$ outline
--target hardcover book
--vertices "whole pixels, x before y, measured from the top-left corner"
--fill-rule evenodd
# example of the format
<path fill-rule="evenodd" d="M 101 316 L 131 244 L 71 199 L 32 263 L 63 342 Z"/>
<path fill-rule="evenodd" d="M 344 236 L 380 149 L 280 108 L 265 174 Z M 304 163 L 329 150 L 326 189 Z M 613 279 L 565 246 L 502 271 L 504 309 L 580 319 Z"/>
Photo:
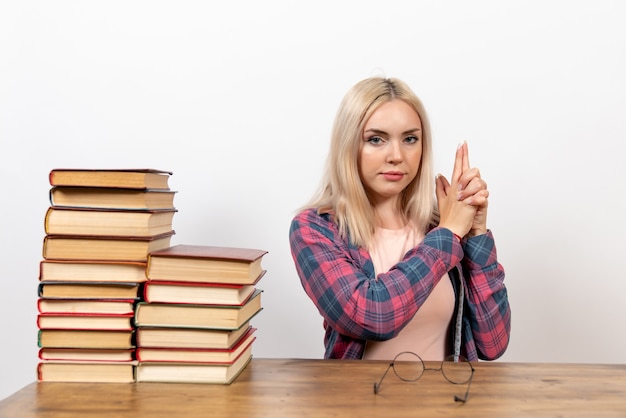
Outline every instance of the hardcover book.
<path fill-rule="evenodd" d="M 52 329 L 59 330 L 69 329 L 82 330 L 133 330 L 133 314 L 97 314 L 75 313 L 40 313 L 37 318 L 37 325 L 40 330 Z"/>
<path fill-rule="evenodd" d="M 69 329 L 65 330 L 57 329 L 40 329 L 38 333 L 38 346 L 42 348 L 84 348 L 107 349 L 121 349 L 134 348 L 134 330 L 121 330 L 117 331 L 103 330 L 77 330 Z"/>
<path fill-rule="evenodd" d="M 232 363 L 186 363 L 174 362 L 170 363 L 150 362 L 139 362 L 136 367 L 136 382 L 157 382 L 190 383 L 225 384 L 231 384 L 248 364 L 252 357 L 252 344 Z"/>
<path fill-rule="evenodd" d="M 48 361 L 39 363 L 37 369 L 38 381 L 45 382 L 73 382 L 96 383 L 131 383 L 135 382 L 134 373 L 135 364 L 127 362 L 67 362 Z"/>
<path fill-rule="evenodd" d="M 69 168 L 58 168 L 52 170 L 49 174 L 49 181 L 52 186 L 72 186 L 95 187 L 123 188 L 146 189 L 169 189 L 169 178 L 173 172 L 153 169 L 91 169 Z"/>
<path fill-rule="evenodd" d="M 76 235 L 89 236 L 100 235 L 126 237 L 148 237 L 166 233 L 171 231 L 175 209 L 150 210 L 73 208 L 65 208 L 50 206 L 46 212 L 44 222 L 45 233 L 51 235 Z"/>
<path fill-rule="evenodd" d="M 50 235 L 44 236 L 43 255 L 44 259 L 69 260 L 89 260 L 112 261 L 146 261 L 150 252 L 169 247 L 172 235 L 174 235 L 174 230 L 167 233 L 150 237 L 125 237 L 103 236 L 84 236 Z"/>
<path fill-rule="evenodd" d="M 43 260 L 40 262 L 39 277 L 40 282 L 56 281 L 67 282 L 67 281 L 80 282 L 105 282 L 140 283 L 146 281 L 146 262 L 104 261 L 82 260 Z"/>
<path fill-rule="evenodd" d="M 166 209 L 175 209 L 174 202 L 176 191 L 166 190 L 147 189 L 143 190 L 139 189 L 108 188 L 84 187 L 70 187 L 59 186 L 50 188 L 49 195 L 49 201 L 52 206 L 63 207 L 76 207 L 110 209 L 141 209 L 145 210 Z"/>
<path fill-rule="evenodd" d="M 219 329 L 156 327 L 147 327 L 143 326 L 136 329 L 136 340 L 137 346 L 144 347 L 181 348 L 198 348 L 221 349 L 227 349 L 233 346 L 251 327 L 248 321 L 244 325 L 237 329 L 232 330 L 226 329 Z"/>
<path fill-rule="evenodd" d="M 135 349 L 89 349 L 67 348 L 50 348 L 44 347 L 39 350 L 38 356 L 41 360 L 48 361 L 67 361 L 74 362 L 79 361 L 83 362 L 87 361 L 92 362 L 132 362 L 135 358 L 134 353 Z"/>
<path fill-rule="evenodd" d="M 254 284 L 263 273 L 262 258 L 268 252 L 263 250 L 243 248 L 195 245 L 180 245 L 154 251 L 149 255 L 146 274 L 149 280 L 228 283 L 229 284 Z"/>
<path fill-rule="evenodd" d="M 243 305 L 213 305 L 179 304 L 149 303 L 141 302 L 137 304 L 135 316 L 135 324 L 139 326 L 197 328 L 237 329 L 247 322 L 262 309 L 261 304 L 261 290 L 257 289 Z"/>
<path fill-rule="evenodd" d="M 140 362 L 171 362 L 194 363 L 231 363 L 241 355 L 254 341 L 256 337 L 253 334 L 256 328 L 250 328 L 246 334 L 233 347 L 226 349 L 176 348 L 146 347 L 137 347 L 136 352 L 136 359 Z"/>
<path fill-rule="evenodd" d="M 59 298 L 92 299 L 96 298 L 103 299 L 139 299 L 139 283 L 105 282 L 40 282 L 38 288 L 39 297 L 44 298 Z"/>
<path fill-rule="evenodd" d="M 228 304 L 239 305 L 248 299 L 255 289 L 255 285 L 238 285 L 218 284 L 162 281 L 149 281 L 144 285 L 143 294 L 143 300 L 150 303 L 180 303 L 224 305 Z"/>
<path fill-rule="evenodd" d="M 131 299 L 126 300 L 118 299 L 79 299 L 39 298 L 37 302 L 37 306 L 39 313 L 50 314 L 68 314 L 72 313 L 93 314 L 134 314 L 135 301 Z"/>

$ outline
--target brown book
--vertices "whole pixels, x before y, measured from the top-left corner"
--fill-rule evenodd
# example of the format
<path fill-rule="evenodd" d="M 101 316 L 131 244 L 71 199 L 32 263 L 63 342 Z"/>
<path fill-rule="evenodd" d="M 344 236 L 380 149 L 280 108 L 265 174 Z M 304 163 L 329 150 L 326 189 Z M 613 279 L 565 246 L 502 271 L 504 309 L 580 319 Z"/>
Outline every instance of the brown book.
<path fill-rule="evenodd" d="M 61 330 L 65 329 L 88 330 L 133 330 L 133 314 L 96 314 L 74 313 L 43 313 L 38 315 L 37 320 L 37 325 L 40 330 L 53 329 Z"/>
<path fill-rule="evenodd" d="M 249 345 L 247 349 L 232 363 L 190 363 L 172 362 L 168 363 L 152 362 L 139 362 L 136 367 L 136 382 L 161 382 L 184 383 L 231 384 L 245 368 L 252 357 L 252 345 Z"/>
<path fill-rule="evenodd" d="M 250 328 L 246 334 L 233 347 L 226 349 L 212 349 L 184 348 L 138 347 L 136 350 L 136 359 L 140 362 L 171 362 L 194 363 L 230 363 L 234 361 L 252 344 L 256 337 L 254 335 L 255 328 Z"/>
<path fill-rule="evenodd" d="M 112 261 L 146 261 L 150 252 L 169 247 L 172 235 L 174 235 L 174 230 L 167 233 L 150 237 L 125 237 L 103 236 L 79 236 L 57 235 L 45 235 L 42 254 L 45 259 L 68 260 L 89 260 Z"/>
<path fill-rule="evenodd" d="M 147 281 L 145 273 L 146 266 L 146 262 L 127 262 L 80 260 L 42 260 L 40 263 L 39 276 L 39 280 L 43 282 L 54 281 L 60 281 L 65 282 L 69 281 L 84 282 L 122 282 L 127 283 L 132 282 L 139 283 Z"/>
<path fill-rule="evenodd" d="M 78 207 L 108 209 L 142 209 L 146 210 L 165 209 L 175 209 L 174 204 L 174 199 L 176 191 L 167 190 L 145 189 L 102 188 L 100 187 L 73 187 L 57 186 L 50 189 L 49 194 L 49 198 L 51 206 L 66 207 Z"/>
<path fill-rule="evenodd" d="M 46 361 L 39 363 L 37 369 L 38 381 L 43 382 L 74 382 L 97 383 L 131 383 L 135 382 L 134 375 L 135 364 L 131 362 L 66 362 Z"/>
<path fill-rule="evenodd" d="M 153 169 L 88 169 L 66 168 L 58 168 L 50 171 L 49 176 L 49 181 L 52 186 L 72 186 L 95 187 L 123 188 L 146 189 L 169 189 L 169 178 L 173 172 Z"/>
<path fill-rule="evenodd" d="M 149 303 L 141 302 L 136 305 L 135 322 L 136 326 L 199 328 L 232 329 L 237 329 L 247 322 L 262 309 L 261 304 L 261 290 L 256 289 L 252 296 L 242 305 L 204 305 Z"/>
<path fill-rule="evenodd" d="M 255 285 L 236 285 L 204 283 L 159 281 L 149 281 L 145 283 L 143 291 L 143 300 L 152 303 L 174 303 L 183 304 L 187 303 L 196 304 L 203 304 L 224 305 L 228 304 L 239 305 L 249 298 L 255 289 Z"/>
<path fill-rule="evenodd" d="M 38 346 L 41 348 L 45 347 L 68 348 L 86 348 L 109 349 L 121 349 L 134 348 L 133 340 L 134 330 L 119 330 L 115 331 L 105 330 L 77 330 L 69 329 L 65 330 L 53 329 L 44 329 L 38 331 Z"/>
<path fill-rule="evenodd" d="M 89 349 L 67 348 L 50 348 L 44 347 L 39 350 L 38 356 L 41 360 L 48 361 L 80 361 L 101 362 L 105 361 L 124 362 L 129 362 L 134 360 L 134 349 Z"/>
<path fill-rule="evenodd" d="M 38 288 L 39 297 L 44 298 L 54 298 L 99 299 L 139 299 L 139 283 L 103 282 L 98 283 L 94 282 L 40 282 Z"/>
<path fill-rule="evenodd" d="M 140 327 L 136 328 L 136 334 L 137 346 L 146 347 L 181 348 L 202 348 L 227 349 L 233 346 L 251 327 L 247 321 L 243 326 L 238 329 L 231 330 L 217 329 L 182 328 Z"/>
<path fill-rule="evenodd" d="M 46 234 L 53 235 L 70 235 L 93 236 L 100 235 L 126 237 L 143 237 L 159 235 L 171 231 L 175 209 L 151 210 L 137 210 L 78 208 L 64 208 L 52 206 L 47 209 L 44 220 L 44 229 Z"/>
<path fill-rule="evenodd" d="M 129 300 L 115 299 L 79 299 L 39 298 L 37 302 L 38 313 L 59 313 L 106 314 L 134 314 L 135 301 L 130 299 Z"/>
<path fill-rule="evenodd" d="M 263 256 L 268 252 L 264 250 L 230 247 L 195 245 L 177 245 L 162 250 L 154 251 L 149 255 L 146 273 L 148 280 L 183 281 L 194 282 L 208 282 L 234 284 L 252 284 L 256 282 L 263 272 L 261 264 Z"/>

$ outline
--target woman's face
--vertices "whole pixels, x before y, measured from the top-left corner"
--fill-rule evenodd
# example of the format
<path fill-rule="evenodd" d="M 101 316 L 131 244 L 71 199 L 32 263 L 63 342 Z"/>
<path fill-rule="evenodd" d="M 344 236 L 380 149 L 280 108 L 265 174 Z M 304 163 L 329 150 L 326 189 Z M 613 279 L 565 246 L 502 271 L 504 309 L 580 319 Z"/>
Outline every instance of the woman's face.
<path fill-rule="evenodd" d="M 379 107 L 366 122 L 361 142 L 358 161 L 361 179 L 369 195 L 377 202 L 397 197 L 416 176 L 420 166 L 422 151 L 422 127 L 420 117 L 412 107 L 400 99 L 393 99 Z"/>

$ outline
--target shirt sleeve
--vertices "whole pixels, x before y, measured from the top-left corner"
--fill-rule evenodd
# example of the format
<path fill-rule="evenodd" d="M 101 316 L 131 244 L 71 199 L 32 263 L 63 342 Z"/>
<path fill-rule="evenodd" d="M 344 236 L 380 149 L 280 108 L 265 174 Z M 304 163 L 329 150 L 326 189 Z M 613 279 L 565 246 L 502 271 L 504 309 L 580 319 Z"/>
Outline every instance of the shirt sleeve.
<path fill-rule="evenodd" d="M 466 286 L 466 316 L 470 324 L 479 358 L 487 360 L 492 360 L 501 356 L 505 351 L 508 345 L 510 336 L 511 314 L 506 287 L 504 283 L 505 273 L 503 267 L 498 261 L 494 239 L 490 230 L 488 233 L 467 239 L 463 242 L 465 257 L 462 262 L 463 274 Z"/>
<path fill-rule="evenodd" d="M 318 215 L 313 209 L 301 213 L 292 220 L 289 237 L 292 255 L 299 276 L 304 289 L 328 324 L 340 333 L 355 339 L 370 340 L 386 340 L 395 336 L 411 320 L 443 275 L 460 262 L 463 252 L 461 245 L 448 229 L 436 228 L 429 232 L 422 243 L 408 252 L 402 260 L 388 271 L 375 277 L 372 263 L 366 252 L 356 248 L 338 237 L 338 231 L 328 215 Z"/>

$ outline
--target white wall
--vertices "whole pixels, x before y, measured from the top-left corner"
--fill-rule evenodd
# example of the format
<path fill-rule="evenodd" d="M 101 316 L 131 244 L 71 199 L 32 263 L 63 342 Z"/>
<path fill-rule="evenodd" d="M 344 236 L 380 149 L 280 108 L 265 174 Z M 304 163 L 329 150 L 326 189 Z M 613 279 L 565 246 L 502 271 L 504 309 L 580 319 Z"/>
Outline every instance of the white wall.
<path fill-rule="evenodd" d="M 0 175 L 3 180 L 0 208 L 0 400 L 34 380 L 37 360 L 36 293 L 45 211 L 48 206 L 48 170 L 57 167 L 150 167 L 174 171 L 171 186 L 177 190 L 174 243 L 242 246 L 266 249 L 263 312 L 254 320 L 258 330 L 256 357 L 322 357 L 322 320 L 302 290 L 290 257 L 287 234 L 292 212 L 310 196 L 318 182 L 325 157 L 332 118 L 345 91 L 361 78 L 381 74 L 404 78 L 424 100 L 433 122 L 438 171 L 450 175 L 455 145 L 467 139 L 472 163 L 480 168 L 491 189 L 490 218 L 506 273 L 514 319 L 511 344 L 504 361 L 622 362 L 626 340 L 626 285 L 622 265 L 626 241 L 624 159 L 626 96 L 626 3 L 618 1 L 317 1 L 308 3 L 272 0 L 227 2 L 193 1 L 56 1 L 4 2 L 0 4 Z"/>

